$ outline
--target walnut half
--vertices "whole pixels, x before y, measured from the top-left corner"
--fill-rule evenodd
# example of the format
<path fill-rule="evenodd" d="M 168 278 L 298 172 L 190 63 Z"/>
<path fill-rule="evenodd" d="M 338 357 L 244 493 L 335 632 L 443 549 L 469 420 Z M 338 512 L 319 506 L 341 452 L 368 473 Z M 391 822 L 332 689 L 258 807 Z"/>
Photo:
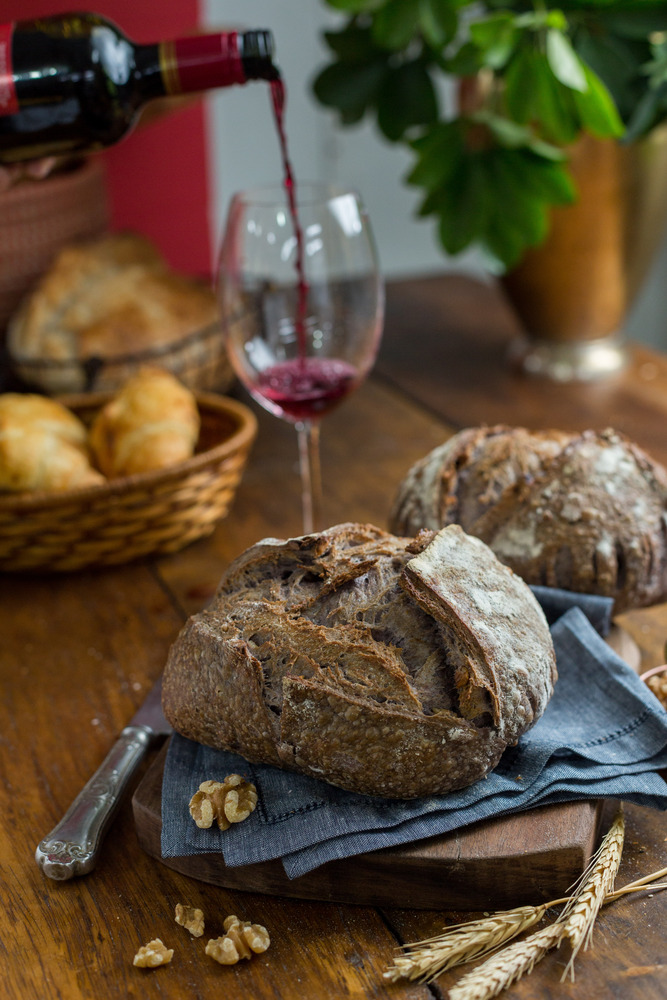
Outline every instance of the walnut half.
<path fill-rule="evenodd" d="M 153 968 L 167 964 L 172 961 L 173 953 L 173 949 L 168 949 L 160 939 L 154 939 L 147 944 L 140 947 L 133 960 L 133 965 L 138 967 L 147 968 Z"/>
<path fill-rule="evenodd" d="M 255 808 L 257 803 L 257 792 L 254 784 L 246 781 L 240 774 L 227 775 L 223 782 L 209 780 L 201 783 L 198 790 L 192 797 L 189 804 L 190 814 L 199 828 L 209 829 L 215 820 L 221 830 L 227 830 L 231 824 L 245 820 Z"/>
<path fill-rule="evenodd" d="M 179 903 L 175 908 L 175 920 L 177 924 L 188 930 L 193 937 L 201 937 L 204 932 L 204 915 L 202 910 L 194 907 L 184 905 Z"/>
<path fill-rule="evenodd" d="M 226 932 L 224 936 L 209 940 L 205 950 L 207 954 L 220 964 L 235 964 L 241 959 L 250 959 L 253 953 L 261 953 L 267 950 L 270 944 L 270 937 L 265 927 L 245 921 L 241 922 L 235 915 L 230 915 L 225 920 L 223 926 Z"/>

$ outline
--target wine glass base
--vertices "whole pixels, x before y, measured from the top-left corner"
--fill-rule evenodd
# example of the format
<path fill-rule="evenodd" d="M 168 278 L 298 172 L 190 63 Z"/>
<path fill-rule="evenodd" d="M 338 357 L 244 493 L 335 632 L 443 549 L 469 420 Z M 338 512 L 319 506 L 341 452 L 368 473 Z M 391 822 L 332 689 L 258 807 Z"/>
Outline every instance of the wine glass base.
<path fill-rule="evenodd" d="M 547 341 L 536 339 L 525 339 L 515 342 L 510 346 L 509 361 L 526 375 L 545 378 L 556 382 L 591 381 L 619 373 L 627 366 L 629 358 L 627 346 L 619 335 L 615 334 L 607 337 L 583 341 Z"/>

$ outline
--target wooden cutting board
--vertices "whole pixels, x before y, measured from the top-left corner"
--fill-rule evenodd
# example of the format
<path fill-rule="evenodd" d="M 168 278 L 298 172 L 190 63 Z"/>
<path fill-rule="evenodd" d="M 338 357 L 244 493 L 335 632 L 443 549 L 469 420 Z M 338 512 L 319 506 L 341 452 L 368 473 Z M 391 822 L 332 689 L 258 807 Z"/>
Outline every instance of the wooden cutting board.
<path fill-rule="evenodd" d="M 563 896 L 588 863 L 597 843 L 602 804 L 585 802 L 545 806 L 520 815 L 477 823 L 460 831 L 403 846 L 375 851 L 340 861 L 331 862 L 295 880 L 288 879 L 280 861 L 265 862 L 241 868 L 227 868 L 220 854 L 162 859 L 160 849 L 161 827 L 161 788 L 166 746 L 145 774 L 133 797 L 133 810 L 138 839 L 143 849 L 168 867 L 201 881 L 228 888 L 305 899 L 371 905 L 428 909 L 459 908 L 467 910 L 510 907 L 526 903 L 536 903 Z"/>

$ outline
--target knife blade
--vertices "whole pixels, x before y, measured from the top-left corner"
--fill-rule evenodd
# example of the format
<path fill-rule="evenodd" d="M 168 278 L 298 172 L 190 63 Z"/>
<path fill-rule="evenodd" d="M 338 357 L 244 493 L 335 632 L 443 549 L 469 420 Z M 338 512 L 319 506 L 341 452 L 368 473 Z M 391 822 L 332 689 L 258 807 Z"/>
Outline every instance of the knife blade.
<path fill-rule="evenodd" d="M 95 867 L 103 839 L 134 773 L 150 748 L 162 736 L 168 735 L 172 730 L 163 713 L 161 705 L 162 681 L 161 675 L 130 722 L 121 732 L 117 740 L 98 769 L 74 800 L 61 820 L 36 848 L 35 859 L 44 874 L 53 879 L 60 881 L 86 874 Z"/>

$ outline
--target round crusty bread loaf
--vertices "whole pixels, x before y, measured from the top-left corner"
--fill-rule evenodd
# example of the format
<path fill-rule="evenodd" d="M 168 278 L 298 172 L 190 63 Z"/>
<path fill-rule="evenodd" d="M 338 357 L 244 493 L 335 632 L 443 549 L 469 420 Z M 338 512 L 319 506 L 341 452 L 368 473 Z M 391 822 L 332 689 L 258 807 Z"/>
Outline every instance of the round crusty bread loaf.
<path fill-rule="evenodd" d="M 405 799 L 451 791 L 480 779 L 496 765 L 504 749 L 535 723 L 546 707 L 556 676 L 553 645 L 543 612 L 525 583 L 497 560 L 488 547 L 455 526 L 414 539 L 398 538 L 375 527 L 349 523 L 291 540 L 266 539 L 248 550 L 227 569 L 211 606 L 189 620 L 171 649 L 164 675 L 163 708 L 175 730 L 192 740 L 239 753 L 247 759 L 301 772 L 356 792 Z"/>
<path fill-rule="evenodd" d="M 538 432 L 501 426 L 464 429 L 413 466 L 401 484 L 390 517 L 390 529 L 401 534 L 414 534 L 424 528 L 436 530 L 450 523 L 459 523 L 467 533 L 485 540 L 501 561 L 515 570 L 527 583 L 613 597 L 615 611 L 657 603 L 667 599 L 667 473 L 642 450 L 618 432 L 608 429 L 601 433 L 589 430 L 576 434 L 552 430 Z"/>

